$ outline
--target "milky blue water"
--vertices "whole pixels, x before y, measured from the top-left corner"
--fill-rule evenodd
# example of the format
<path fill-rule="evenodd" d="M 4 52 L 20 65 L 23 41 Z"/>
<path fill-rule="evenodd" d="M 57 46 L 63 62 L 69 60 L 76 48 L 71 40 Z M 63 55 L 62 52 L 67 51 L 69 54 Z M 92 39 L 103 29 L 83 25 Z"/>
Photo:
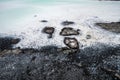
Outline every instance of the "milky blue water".
<path fill-rule="evenodd" d="M 29 21 L 33 16 L 37 14 L 42 15 L 44 11 L 45 12 L 48 12 L 43 14 L 47 14 L 49 12 L 50 14 L 54 14 L 50 12 L 52 12 L 56 13 L 55 16 L 63 16 L 69 14 L 69 15 L 71 14 L 75 16 L 77 16 L 79 15 L 75 13 L 80 13 L 79 16 L 82 14 L 88 15 L 101 17 L 101 18 L 105 19 L 107 16 L 107 19 L 111 19 L 112 21 L 112 18 L 118 20 L 120 19 L 120 2 L 118 1 L 105 1 L 87 0 L 0 0 L 0 32 L 5 32 L 14 30 L 22 28 L 21 27 L 21 25 L 23 25 Z M 61 11 L 60 10 L 59 15 L 56 11 L 60 9 Z M 55 15 L 51 15 L 49 16 L 53 16 Z M 59 8 L 62 7 L 62 9 Z M 70 6 L 67 6 L 68 5 Z"/>

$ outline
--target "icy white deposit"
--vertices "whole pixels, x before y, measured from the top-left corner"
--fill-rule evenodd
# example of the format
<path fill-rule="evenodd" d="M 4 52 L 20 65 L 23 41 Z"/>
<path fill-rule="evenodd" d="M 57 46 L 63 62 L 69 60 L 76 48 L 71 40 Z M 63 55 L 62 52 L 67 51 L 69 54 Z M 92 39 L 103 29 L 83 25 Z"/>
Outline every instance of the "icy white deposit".
<path fill-rule="evenodd" d="M 21 42 L 15 46 L 18 47 L 18 46 L 23 48 L 27 47 L 31 48 L 40 48 L 41 46 L 50 45 L 55 45 L 61 47 L 61 46 L 65 46 L 63 42 L 64 37 L 59 35 L 60 32 L 63 27 L 65 27 L 60 23 L 66 20 L 76 22 L 74 23 L 76 24 L 67 26 L 67 27 L 71 27 L 76 29 L 80 29 L 81 30 L 80 32 L 81 34 L 77 36 L 69 36 L 72 37 L 76 37 L 79 42 L 81 47 L 82 45 L 85 47 L 89 46 L 98 42 L 102 43 L 113 44 L 120 44 L 120 34 L 115 34 L 104 30 L 94 25 L 94 23 L 99 22 L 106 22 L 119 21 L 120 19 L 120 4 L 119 0 L 118 2 L 112 1 L 114 2 L 104 2 L 94 1 L 84 0 L 86 1 L 79 0 L 81 1 L 77 0 L 68 2 L 68 0 L 64 1 L 63 0 L 50 4 L 46 4 L 42 5 L 38 3 L 34 4 L 30 4 L 24 3 L 21 1 L 16 1 L 15 4 L 20 4 L 18 5 L 13 6 L 10 8 L 6 7 L 9 6 L 9 3 L 5 4 L 2 3 L 2 6 L 6 9 L 0 10 L 1 17 L 0 15 L 0 21 L 2 21 L 0 25 L 0 29 L 2 36 L 6 36 L 10 35 L 19 37 L 20 39 L 21 37 Z M 55 29 L 55 33 L 53 34 L 53 38 L 49 39 L 47 38 L 47 34 L 41 32 L 41 30 L 46 26 L 54 27 Z M 16 11 L 12 13 L 10 12 L 12 15 L 6 14 L 2 14 L 6 11 L 4 10 L 7 9 L 6 12 L 11 10 L 11 11 L 15 9 Z M 86 39 L 86 35 L 88 34 L 92 36 L 91 39 Z M 42 20 L 46 20 L 49 22 L 45 23 L 39 22 Z M 9 20 L 10 16 L 12 17 L 11 20 Z M 18 12 L 20 8 L 20 10 L 22 11 Z"/>

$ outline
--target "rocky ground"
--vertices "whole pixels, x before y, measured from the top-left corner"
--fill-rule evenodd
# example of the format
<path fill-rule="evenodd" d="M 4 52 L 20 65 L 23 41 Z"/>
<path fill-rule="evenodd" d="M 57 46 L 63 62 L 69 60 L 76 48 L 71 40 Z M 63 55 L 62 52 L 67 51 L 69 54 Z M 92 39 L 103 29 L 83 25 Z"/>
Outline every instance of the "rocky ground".
<path fill-rule="evenodd" d="M 110 45 L 101 43 L 97 43 L 91 46 L 84 48 L 81 49 L 78 42 L 76 38 L 70 37 L 72 35 L 77 35 L 81 34 L 79 33 L 80 29 L 76 30 L 70 27 L 66 27 L 66 25 L 74 25 L 75 23 L 76 22 L 69 21 L 65 21 L 61 23 L 65 27 L 61 30 L 60 35 L 65 37 L 63 41 L 66 46 L 67 47 L 62 47 L 60 48 L 56 46 L 51 45 L 47 46 L 44 46 L 39 49 L 27 48 L 23 48 L 17 47 L 19 48 L 14 48 L 14 44 L 15 45 L 21 41 L 19 38 L 9 37 L 1 37 L 0 40 L 0 80 L 120 80 L 120 45 Z M 48 34 L 48 39 L 51 38 L 55 30 L 53 27 L 50 27 L 46 26 L 42 31 L 43 33 Z M 103 27 L 103 24 L 108 26 L 106 30 L 111 30 L 112 26 L 118 25 L 119 25 L 119 22 L 115 23 L 97 23 L 95 24 Z M 86 38 L 89 39 L 91 38 L 91 35 L 87 35 Z M 47 20 L 43 20 L 40 22 L 47 22 Z M 117 27 L 113 27 L 117 30 L 118 26 Z M 108 28 L 109 24 L 111 27 Z"/>

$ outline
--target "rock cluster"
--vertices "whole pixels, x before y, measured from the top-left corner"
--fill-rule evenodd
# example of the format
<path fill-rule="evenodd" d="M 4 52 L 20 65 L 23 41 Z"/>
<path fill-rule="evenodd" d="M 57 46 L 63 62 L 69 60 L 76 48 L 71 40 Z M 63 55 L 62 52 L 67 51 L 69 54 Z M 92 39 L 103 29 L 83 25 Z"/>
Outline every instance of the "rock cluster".
<path fill-rule="evenodd" d="M 76 38 L 66 37 L 65 37 L 63 43 L 64 41 L 64 43 L 68 48 L 73 49 L 79 49 L 79 44 Z M 78 32 L 81 30 L 78 29 L 76 30 L 70 27 L 66 27 L 62 29 L 60 33 L 61 36 L 65 36 L 77 35 L 81 34 Z M 61 24 L 66 25 L 74 24 L 75 23 L 70 21 L 66 21 Z M 69 49 L 69 51 L 70 51 L 70 50 Z"/>
<path fill-rule="evenodd" d="M 64 42 L 65 45 L 70 49 L 79 49 L 79 44 L 76 38 L 72 38 L 69 36 L 75 35 L 79 35 L 80 33 L 79 32 L 80 30 L 79 29 L 75 30 L 74 28 L 68 27 L 63 27 L 65 28 L 61 29 L 60 34 L 62 36 L 68 36 L 70 37 L 65 37 L 63 42 Z M 53 32 L 54 34 L 55 28 L 53 27 L 46 27 L 44 28 L 43 28 L 42 32 L 48 34 L 49 34 L 48 38 L 52 38 Z M 71 21 L 65 21 L 61 23 L 61 24 L 65 26 L 75 24 L 75 22 Z M 42 22 L 48 22 L 46 20 L 42 20 Z"/>
<path fill-rule="evenodd" d="M 73 49 L 79 49 L 79 44 L 76 38 L 65 37 L 63 43 L 64 41 L 64 43 L 68 48 Z M 68 36 L 75 35 L 79 35 L 79 31 L 78 33 L 79 30 L 74 30 L 74 29 L 70 27 L 66 27 L 62 29 L 60 33 L 61 36 Z M 41 31 L 47 34 L 49 34 L 48 38 L 52 38 L 52 36 L 54 32 L 54 27 L 46 27 Z"/>

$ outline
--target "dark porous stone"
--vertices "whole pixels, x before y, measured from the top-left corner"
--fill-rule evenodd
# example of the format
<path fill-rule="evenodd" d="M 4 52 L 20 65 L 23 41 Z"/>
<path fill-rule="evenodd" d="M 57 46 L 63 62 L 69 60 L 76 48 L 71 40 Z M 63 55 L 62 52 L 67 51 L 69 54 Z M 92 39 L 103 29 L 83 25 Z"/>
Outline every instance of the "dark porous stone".
<path fill-rule="evenodd" d="M 41 22 L 49 22 L 46 20 L 41 20 Z"/>
<path fill-rule="evenodd" d="M 20 39 L 18 38 L 6 37 L 1 37 L 0 40 L 0 50 L 2 51 L 6 49 L 11 49 L 13 46 L 14 45 L 18 43 L 19 41 L 20 43 Z"/>
<path fill-rule="evenodd" d="M 69 48 L 74 49 L 79 49 L 79 44 L 76 38 L 72 38 L 66 37 L 64 39 L 64 44 L 68 46 Z"/>
<path fill-rule="evenodd" d="M 65 36 L 78 35 L 79 35 L 79 28 L 78 30 L 74 30 L 74 29 L 70 27 L 66 27 L 62 29 L 60 33 L 60 35 Z"/>
<path fill-rule="evenodd" d="M 76 23 L 72 21 L 63 21 L 61 24 L 65 26 L 70 25 L 72 25 Z"/>
<path fill-rule="evenodd" d="M 48 38 L 52 38 L 52 36 L 55 30 L 53 27 L 46 27 L 41 31 L 44 33 L 49 34 Z"/>

